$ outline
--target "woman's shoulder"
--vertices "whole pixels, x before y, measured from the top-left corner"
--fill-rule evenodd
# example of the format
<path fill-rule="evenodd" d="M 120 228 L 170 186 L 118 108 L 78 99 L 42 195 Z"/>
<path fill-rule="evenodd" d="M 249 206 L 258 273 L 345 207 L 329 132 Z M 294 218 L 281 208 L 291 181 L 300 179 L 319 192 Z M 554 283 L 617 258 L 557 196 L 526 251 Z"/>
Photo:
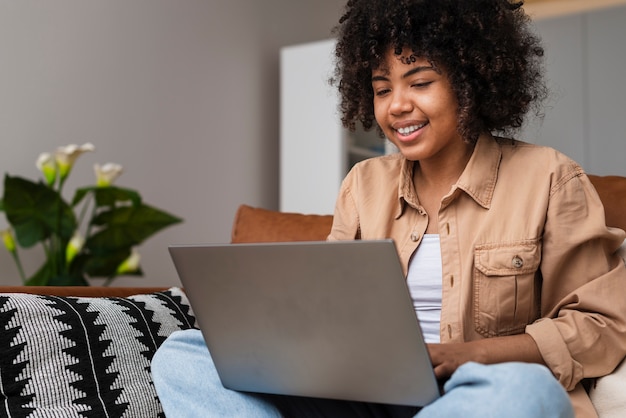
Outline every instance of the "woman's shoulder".
<path fill-rule="evenodd" d="M 406 173 L 412 172 L 412 162 L 406 160 L 400 153 L 397 153 L 370 158 L 360 161 L 353 165 L 344 179 L 342 185 L 344 190 L 349 190 L 353 193 L 361 193 L 386 195 L 390 193 L 397 193 L 397 185 L 400 184 L 407 175 Z"/>
<path fill-rule="evenodd" d="M 551 147 L 539 144 L 535 144 L 514 139 L 496 138 L 502 152 L 501 169 L 519 170 L 521 176 L 527 175 L 535 171 L 543 173 L 550 173 L 558 178 L 562 178 L 581 175 L 584 171 L 580 164 L 565 154 Z"/>

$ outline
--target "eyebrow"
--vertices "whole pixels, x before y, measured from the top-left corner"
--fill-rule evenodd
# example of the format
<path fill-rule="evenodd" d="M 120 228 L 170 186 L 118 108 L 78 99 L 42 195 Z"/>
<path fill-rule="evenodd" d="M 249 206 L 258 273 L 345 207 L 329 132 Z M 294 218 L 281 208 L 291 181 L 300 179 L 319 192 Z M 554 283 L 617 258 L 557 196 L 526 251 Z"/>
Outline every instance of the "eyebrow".
<path fill-rule="evenodd" d="M 435 68 L 432 66 L 419 66 L 411 69 L 402 75 L 402 79 L 403 78 L 411 77 L 410 76 L 419 72 L 431 70 L 436 72 Z M 372 82 L 377 81 L 388 81 L 389 79 L 384 75 L 380 76 L 373 76 L 372 78 Z M 388 74 L 388 70 L 384 73 Z"/>

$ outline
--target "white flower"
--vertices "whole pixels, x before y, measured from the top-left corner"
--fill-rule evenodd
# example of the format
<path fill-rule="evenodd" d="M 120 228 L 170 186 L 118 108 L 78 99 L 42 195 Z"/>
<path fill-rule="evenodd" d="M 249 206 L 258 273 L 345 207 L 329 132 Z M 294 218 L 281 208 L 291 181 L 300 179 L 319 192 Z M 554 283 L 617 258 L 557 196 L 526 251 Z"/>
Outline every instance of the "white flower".
<path fill-rule="evenodd" d="M 140 255 L 135 248 L 133 248 L 129 257 L 120 264 L 117 268 L 116 272 L 118 275 L 137 272 L 139 269 L 141 256 Z"/>
<path fill-rule="evenodd" d="M 111 185 L 118 176 L 122 173 L 123 169 L 121 165 L 113 163 L 108 163 L 101 166 L 98 164 L 94 164 L 94 171 L 96 176 L 97 182 L 97 187 L 106 187 Z"/>
<path fill-rule="evenodd" d="M 95 146 L 90 143 L 86 143 L 80 146 L 75 144 L 71 144 L 63 147 L 59 147 L 55 153 L 56 162 L 58 166 L 60 178 L 65 179 L 69 173 L 76 159 L 82 154 L 86 152 L 95 150 Z"/>
<path fill-rule="evenodd" d="M 85 240 L 80 233 L 76 231 L 66 247 L 66 262 L 68 266 L 74 258 L 78 255 L 84 246 Z"/>
<path fill-rule="evenodd" d="M 40 154 L 36 162 L 37 168 L 42 172 L 47 183 L 50 187 L 55 182 L 57 171 L 56 163 L 54 157 L 49 153 L 45 152 Z"/>

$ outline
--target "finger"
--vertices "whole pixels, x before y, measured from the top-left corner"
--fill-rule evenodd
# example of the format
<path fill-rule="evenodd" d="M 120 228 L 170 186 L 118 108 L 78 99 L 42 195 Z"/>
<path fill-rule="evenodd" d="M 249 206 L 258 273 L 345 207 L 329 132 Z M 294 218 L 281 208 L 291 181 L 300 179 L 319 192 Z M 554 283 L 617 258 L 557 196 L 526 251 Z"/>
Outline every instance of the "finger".
<path fill-rule="evenodd" d="M 452 374 L 453 372 L 452 368 L 447 365 L 444 363 L 437 365 L 434 369 L 435 377 L 438 379 L 445 379 L 449 378 Z"/>

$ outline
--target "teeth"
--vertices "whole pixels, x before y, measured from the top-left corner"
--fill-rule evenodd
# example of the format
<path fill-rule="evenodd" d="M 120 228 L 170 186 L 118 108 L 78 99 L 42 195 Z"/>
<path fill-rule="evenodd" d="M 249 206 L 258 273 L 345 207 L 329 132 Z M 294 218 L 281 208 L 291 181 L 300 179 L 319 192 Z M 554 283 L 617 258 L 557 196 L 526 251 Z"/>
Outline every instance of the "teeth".
<path fill-rule="evenodd" d="M 402 128 L 400 128 L 397 130 L 400 134 L 404 135 L 408 135 L 413 132 L 425 126 L 425 124 L 420 124 L 422 125 L 415 125 Z"/>

